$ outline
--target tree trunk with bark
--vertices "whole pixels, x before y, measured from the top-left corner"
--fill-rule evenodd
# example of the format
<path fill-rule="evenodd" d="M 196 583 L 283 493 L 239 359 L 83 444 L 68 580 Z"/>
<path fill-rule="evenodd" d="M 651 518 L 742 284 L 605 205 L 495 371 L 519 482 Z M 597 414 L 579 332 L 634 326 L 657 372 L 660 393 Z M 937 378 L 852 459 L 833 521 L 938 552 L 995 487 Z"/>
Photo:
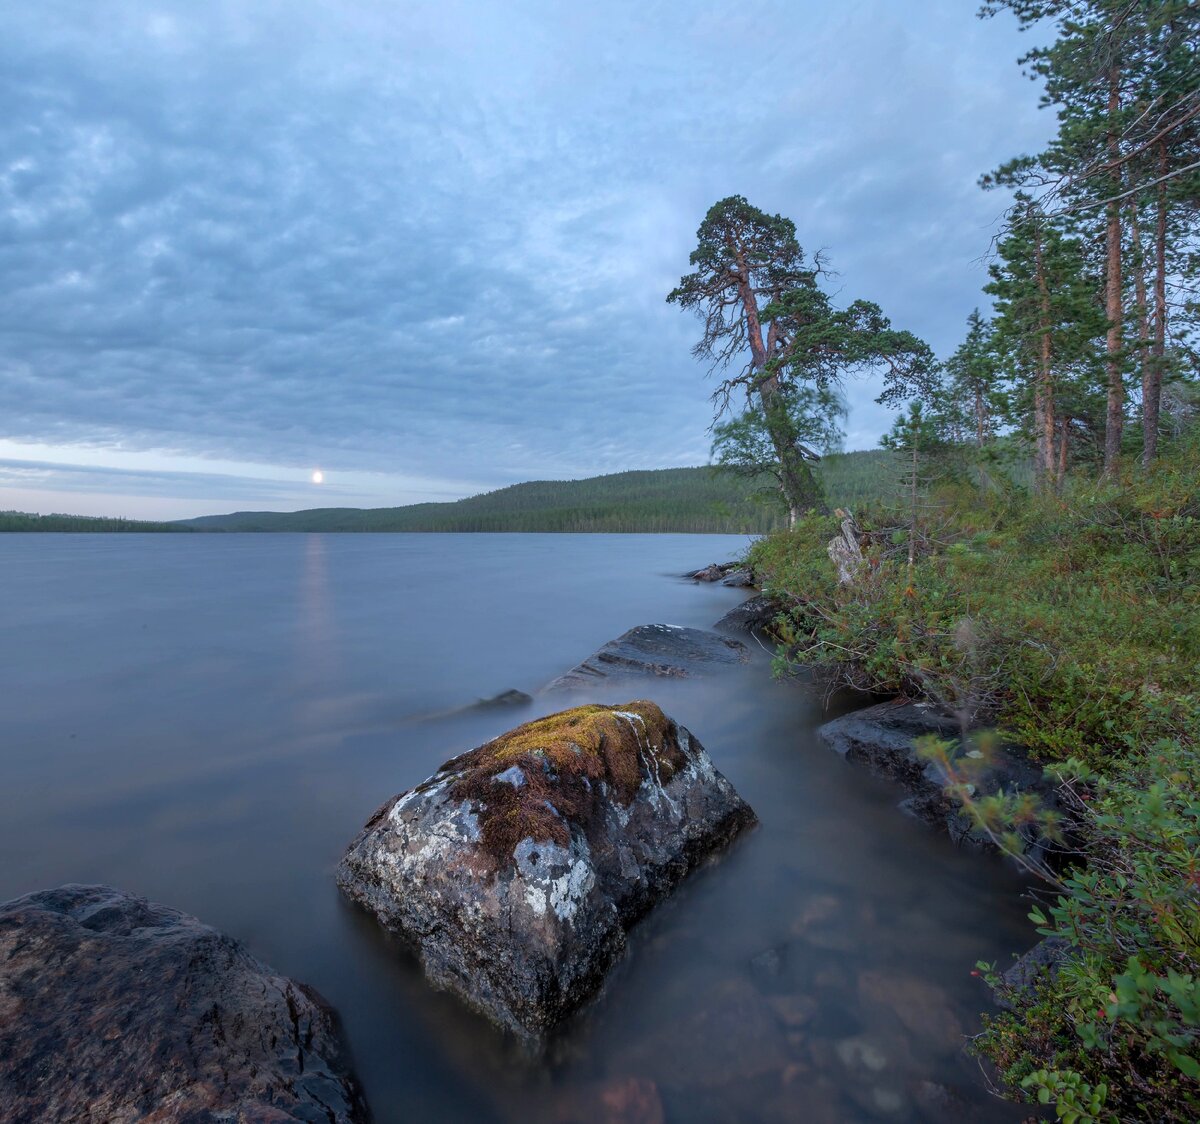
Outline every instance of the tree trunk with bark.
<path fill-rule="evenodd" d="M 780 487 L 789 512 L 789 526 L 794 526 L 803 515 L 814 510 L 828 515 L 819 487 L 805 458 L 778 419 L 780 414 L 775 409 L 780 391 L 779 376 L 766 373 L 766 365 L 770 355 L 771 338 L 764 340 L 761 318 L 744 255 L 740 248 L 731 243 L 730 247 L 739 271 L 738 291 L 746 323 L 747 338 L 751 351 L 751 368 L 773 447 L 778 458 Z"/>
<path fill-rule="evenodd" d="M 1157 410 L 1152 408 L 1151 401 L 1154 395 L 1153 361 L 1150 334 L 1150 320 L 1147 295 L 1145 257 L 1138 211 L 1138 204 L 1136 199 L 1130 209 L 1130 230 L 1132 245 L 1132 261 L 1134 273 L 1134 310 L 1138 336 L 1137 357 L 1141 377 L 1142 395 L 1143 463 L 1147 466 L 1152 457 L 1151 426 L 1157 430 Z M 1151 423 L 1150 413 L 1154 415 Z"/>
<path fill-rule="evenodd" d="M 1143 382 L 1143 465 L 1148 468 L 1157 454 L 1157 449 L 1162 390 L 1164 375 L 1167 311 L 1166 288 L 1167 256 L 1167 224 L 1168 212 L 1167 185 L 1165 179 L 1160 179 L 1157 190 L 1156 206 L 1153 338 L 1148 380 Z M 1165 177 L 1168 164 L 1167 144 L 1163 140 L 1158 147 L 1160 177 Z"/>
<path fill-rule="evenodd" d="M 1109 94 L 1108 105 L 1110 124 L 1107 139 L 1109 157 L 1113 164 L 1111 193 L 1113 197 L 1107 205 L 1105 310 L 1109 324 L 1106 340 L 1107 397 L 1104 460 L 1104 475 L 1114 475 L 1118 467 L 1124 423 L 1124 390 L 1122 364 L 1123 317 L 1121 256 L 1122 250 L 1120 203 L 1116 197 L 1121 194 L 1122 178 L 1119 161 L 1119 139 L 1116 120 L 1120 110 L 1120 70 L 1115 64 L 1109 72 Z"/>
<path fill-rule="evenodd" d="M 1040 309 L 1038 371 L 1034 389 L 1035 475 L 1039 489 L 1055 488 L 1058 484 L 1055 451 L 1055 413 L 1053 381 L 1050 296 L 1044 265 L 1042 234 L 1040 228 L 1035 233 L 1035 266 Z"/>

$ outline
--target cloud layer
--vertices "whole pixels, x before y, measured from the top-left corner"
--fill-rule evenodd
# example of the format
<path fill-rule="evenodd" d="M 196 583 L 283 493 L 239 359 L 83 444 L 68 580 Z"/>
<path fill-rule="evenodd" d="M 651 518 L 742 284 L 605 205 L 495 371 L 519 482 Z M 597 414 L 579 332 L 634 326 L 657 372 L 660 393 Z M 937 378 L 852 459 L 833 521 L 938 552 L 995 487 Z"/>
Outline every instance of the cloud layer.
<path fill-rule="evenodd" d="M 696 227 L 710 203 L 733 192 L 794 219 L 806 248 L 828 248 L 846 298 L 866 296 L 944 353 L 955 345 L 983 280 L 982 256 L 1001 201 L 976 189 L 977 174 L 1038 142 L 1049 127 L 1012 60 L 1026 44 L 1003 21 L 979 22 L 961 1 L 737 4 L 487 2 L 142 2 L 49 0 L 6 13 L 0 65 L 0 436 L 17 442 L 147 451 L 148 468 L 169 466 L 171 454 L 409 477 L 436 491 L 463 479 L 478 486 L 706 461 L 710 415 L 704 373 L 688 353 L 698 326 L 663 300 L 686 266 Z M 850 447 L 872 446 L 888 423 L 869 386 L 851 386 Z"/>

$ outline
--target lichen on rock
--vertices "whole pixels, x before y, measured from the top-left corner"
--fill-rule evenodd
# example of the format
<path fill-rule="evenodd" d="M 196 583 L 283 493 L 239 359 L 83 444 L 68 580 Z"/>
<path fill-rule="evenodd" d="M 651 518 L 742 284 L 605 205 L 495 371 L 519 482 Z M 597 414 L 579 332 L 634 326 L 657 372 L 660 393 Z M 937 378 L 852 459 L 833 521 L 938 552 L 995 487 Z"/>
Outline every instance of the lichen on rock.
<path fill-rule="evenodd" d="M 446 763 L 433 777 L 382 806 L 347 850 L 337 874 L 341 889 L 414 947 L 430 979 L 526 1040 L 539 1038 L 591 996 L 624 946 L 626 930 L 709 854 L 725 844 L 756 818 L 691 734 L 646 700 L 617 706 L 586 705 L 532 721 Z"/>

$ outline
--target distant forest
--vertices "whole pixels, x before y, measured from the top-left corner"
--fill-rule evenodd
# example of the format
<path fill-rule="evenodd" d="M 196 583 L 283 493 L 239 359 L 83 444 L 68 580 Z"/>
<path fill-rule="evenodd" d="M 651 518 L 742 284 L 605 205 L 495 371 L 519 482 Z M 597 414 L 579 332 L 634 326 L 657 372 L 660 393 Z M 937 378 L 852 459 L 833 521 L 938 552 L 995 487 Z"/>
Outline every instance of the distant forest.
<path fill-rule="evenodd" d="M 765 533 L 783 526 L 787 520 L 774 481 L 768 477 L 755 481 L 705 467 L 626 472 L 576 481 L 542 481 L 522 483 L 458 501 L 376 509 L 328 508 L 287 513 L 247 512 L 195 518 L 179 525 L 201 531 L 446 532 L 582 532 Z M 898 475 L 894 454 L 881 450 L 830 455 L 817 466 L 832 505 L 851 506 L 891 490 Z"/>
<path fill-rule="evenodd" d="M 133 533 L 186 532 L 194 529 L 185 524 L 132 520 L 121 518 L 95 517 L 58 514 L 41 515 L 14 511 L 2 511 L 0 515 L 0 532 L 65 532 L 88 533 L 101 532 L 110 533 L 129 532 Z"/>

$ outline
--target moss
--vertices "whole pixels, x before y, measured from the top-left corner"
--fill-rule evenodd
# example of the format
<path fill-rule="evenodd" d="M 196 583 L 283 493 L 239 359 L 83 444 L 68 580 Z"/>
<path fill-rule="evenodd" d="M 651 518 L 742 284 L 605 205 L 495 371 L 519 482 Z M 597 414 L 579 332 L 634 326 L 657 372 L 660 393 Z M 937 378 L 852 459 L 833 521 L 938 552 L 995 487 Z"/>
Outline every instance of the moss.
<path fill-rule="evenodd" d="M 452 798 L 470 800 L 480 821 L 482 849 L 498 867 L 511 865 L 514 847 L 523 839 L 569 845 L 572 825 L 593 839 L 602 819 L 605 804 L 614 800 L 626 807 L 652 770 L 657 783 L 665 784 L 687 763 L 671 722 L 654 703 L 642 700 L 615 707 L 587 705 L 529 722 L 472 751 L 447 762 L 443 770 L 460 774 L 448 791 Z M 496 779 L 514 769 L 507 780 Z"/>

